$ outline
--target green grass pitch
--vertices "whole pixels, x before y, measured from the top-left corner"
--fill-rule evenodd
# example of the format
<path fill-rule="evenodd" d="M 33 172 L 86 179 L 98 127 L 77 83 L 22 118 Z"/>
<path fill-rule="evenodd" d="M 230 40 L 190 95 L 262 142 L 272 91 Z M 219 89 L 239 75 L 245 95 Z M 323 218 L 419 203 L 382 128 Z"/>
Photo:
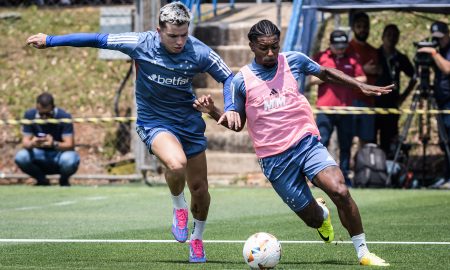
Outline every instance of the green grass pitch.
<path fill-rule="evenodd" d="M 188 245 L 171 242 L 111 242 L 18 242 L 13 239 L 144 240 L 173 240 L 170 230 L 171 216 L 171 202 L 166 187 L 148 187 L 141 184 L 122 186 L 74 186 L 70 188 L 18 186 L 0 186 L 0 269 L 248 269 L 242 258 L 243 241 L 254 232 L 264 231 L 273 234 L 282 242 L 283 254 L 277 269 L 359 269 L 353 245 L 342 242 L 335 244 L 309 243 L 283 243 L 283 241 L 320 241 L 315 231 L 307 227 L 284 205 L 271 188 L 210 188 L 212 201 L 204 240 L 237 240 L 241 242 L 225 243 L 221 241 L 205 243 L 208 260 L 207 264 L 195 265 L 188 263 Z M 352 189 L 352 194 L 360 209 L 368 241 L 390 243 L 368 243 L 370 250 L 391 263 L 390 269 L 450 269 L 450 192 L 425 190 L 366 190 Z M 337 240 L 350 241 L 349 237 L 338 221 L 336 209 L 332 206 L 332 219 Z M 432 244 L 402 243 L 397 242 L 440 242 Z M 313 189 L 314 196 L 324 196 L 320 190 Z"/>

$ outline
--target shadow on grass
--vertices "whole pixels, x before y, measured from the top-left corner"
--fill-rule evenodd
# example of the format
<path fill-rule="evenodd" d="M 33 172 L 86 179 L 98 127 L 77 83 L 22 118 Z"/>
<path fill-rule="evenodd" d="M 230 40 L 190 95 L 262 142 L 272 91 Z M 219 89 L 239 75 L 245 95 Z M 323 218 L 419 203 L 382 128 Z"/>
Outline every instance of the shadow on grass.
<path fill-rule="evenodd" d="M 276 267 L 279 269 L 289 269 L 293 266 L 320 265 L 324 266 L 327 265 L 334 266 L 338 265 L 353 266 L 358 266 L 358 264 L 354 262 L 350 262 L 331 260 L 319 261 L 321 262 L 313 261 L 309 262 L 305 261 L 306 262 L 290 261 L 283 261 Z M 208 260 L 206 265 L 211 265 L 215 264 L 222 265 L 244 265 L 244 263 L 240 261 L 232 261 L 212 260 Z M 198 265 L 202 264 L 190 263 L 185 260 L 156 260 L 153 262 L 160 263 L 175 264 Z"/>
<path fill-rule="evenodd" d="M 178 264 L 185 264 L 183 263 L 190 265 L 201 265 L 201 263 L 191 263 L 186 260 L 154 260 L 153 262 L 161 263 Z M 212 260 L 207 260 L 207 265 L 210 264 L 235 264 L 233 265 L 243 264 L 243 262 L 231 261 Z"/>
<path fill-rule="evenodd" d="M 283 259 L 282 263 L 279 264 L 279 267 L 288 267 L 288 265 L 324 265 L 322 266 L 329 265 L 343 265 L 352 266 L 356 266 L 359 265 L 355 262 L 338 261 L 334 260 L 316 261 L 312 261 L 308 262 L 308 261 L 303 262 L 293 261 L 284 261 Z"/>

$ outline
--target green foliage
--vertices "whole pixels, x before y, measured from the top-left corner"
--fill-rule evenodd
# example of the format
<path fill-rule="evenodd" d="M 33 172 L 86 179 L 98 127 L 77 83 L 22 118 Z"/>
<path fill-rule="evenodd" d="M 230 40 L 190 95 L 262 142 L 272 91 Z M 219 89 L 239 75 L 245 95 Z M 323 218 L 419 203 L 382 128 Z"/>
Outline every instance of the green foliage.
<path fill-rule="evenodd" d="M 26 40 L 29 36 L 40 32 L 53 35 L 58 35 L 79 32 L 99 32 L 99 8 L 39 8 L 33 7 L 3 10 L 5 12 L 14 12 L 20 14 L 20 19 L 0 21 L 0 69 L 0 119 L 20 118 L 27 109 L 35 106 L 35 100 L 37 95 L 44 91 L 52 93 L 55 97 L 56 105 L 71 113 L 73 117 L 97 117 L 113 115 L 113 100 L 115 92 L 126 73 L 130 64 L 124 61 L 107 61 L 98 59 L 98 50 L 90 48 L 76 48 L 62 47 L 39 50 L 26 45 Z M 102 155 L 107 158 L 111 158 L 116 154 L 114 142 L 121 138 L 116 138 L 113 130 L 107 130 L 108 134 L 106 142 L 100 142 L 101 134 L 88 143 L 99 145 L 104 144 Z M 132 79 L 128 83 L 122 94 L 120 112 L 132 106 Z M 84 127 L 77 133 L 77 143 L 84 143 L 84 136 L 91 138 Z M 19 132 L 9 133 L 9 136 L 16 138 L 20 136 Z"/>
<path fill-rule="evenodd" d="M 115 148 L 118 142 L 118 140 L 120 140 L 116 135 L 115 129 L 114 127 L 112 128 L 108 128 L 106 131 L 106 135 L 103 144 L 104 149 L 103 152 L 103 156 L 108 159 L 108 160 L 112 158 L 116 152 Z"/>
<path fill-rule="evenodd" d="M 99 8 L 77 8 L 39 9 L 33 7 L 10 10 L 20 14 L 21 18 L 17 20 L 3 20 L 0 24 L 0 46 L 2 50 L 0 54 L 0 92 L 0 106 L 6 107 L 7 111 L 1 113 L 0 118 L 19 118 L 26 109 L 34 106 L 35 98 L 41 92 L 48 91 L 54 94 L 58 106 L 64 108 L 75 116 L 102 116 L 112 114 L 114 92 L 127 71 L 129 64 L 122 61 L 104 61 L 97 58 L 98 50 L 89 48 L 73 48 L 63 47 L 40 50 L 26 46 L 26 40 L 29 36 L 40 32 L 57 35 L 75 32 L 99 32 Z M 131 83 L 128 84 L 128 90 L 124 91 L 126 105 L 131 106 Z"/>
<path fill-rule="evenodd" d="M 141 184 L 93 188 L 86 186 L 73 186 L 69 190 L 57 187 L 41 188 L 26 186 L 0 186 L 0 196 L 2 200 L 0 226 L 0 239 L 147 239 L 172 240 L 170 229 L 172 210 L 167 186 L 149 188 Z M 71 269 L 248 269 L 242 258 L 243 243 L 205 243 L 206 251 L 209 261 L 203 265 L 187 264 L 188 252 L 187 244 L 169 243 L 0 243 L 0 269 L 32 269 L 36 268 Z M 450 242 L 448 232 L 450 228 L 450 198 L 447 191 L 409 190 L 367 190 L 353 189 L 352 194 L 360 209 L 368 241 L 430 242 Z M 205 240 L 244 240 L 255 232 L 264 231 L 274 234 L 280 241 L 319 241 L 314 229 L 308 228 L 281 200 L 271 188 L 211 188 L 210 192 L 212 199 L 205 235 Z M 329 244 L 294 244 L 284 243 L 282 261 L 277 269 L 359 269 L 353 245 L 347 243 Z M 369 249 L 390 262 L 393 269 L 449 269 L 448 245 L 369 244 Z M 325 196 L 330 208 L 337 239 L 349 240 L 348 234 L 339 223 L 337 212 L 330 200 Z M 323 192 L 313 189 L 314 196 L 324 196 Z M 192 215 L 188 226 L 192 227 Z"/>

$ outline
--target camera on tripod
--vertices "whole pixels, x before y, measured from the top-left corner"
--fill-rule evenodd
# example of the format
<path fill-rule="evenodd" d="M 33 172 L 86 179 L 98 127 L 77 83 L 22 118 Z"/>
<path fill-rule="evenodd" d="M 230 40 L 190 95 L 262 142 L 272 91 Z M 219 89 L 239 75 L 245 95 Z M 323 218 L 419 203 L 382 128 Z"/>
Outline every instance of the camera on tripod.
<path fill-rule="evenodd" d="M 414 59 L 415 67 L 416 65 L 416 78 L 419 78 L 420 81 L 418 89 L 419 89 L 422 96 L 428 95 L 432 87 L 430 84 L 430 67 L 435 63 L 432 57 L 429 53 L 421 52 L 416 52 Z M 436 38 L 432 38 L 416 42 L 413 42 L 414 46 L 418 49 L 426 47 L 436 48 L 439 44 Z"/>
<path fill-rule="evenodd" d="M 430 54 L 421 52 L 416 52 L 414 59 L 415 64 L 420 66 L 424 66 L 428 67 L 432 65 L 434 61 L 433 60 Z M 425 47 L 429 47 L 434 48 L 438 47 L 438 40 L 435 38 L 433 38 L 429 40 L 426 39 L 421 41 L 415 42 L 413 42 L 413 45 L 418 49 Z"/>

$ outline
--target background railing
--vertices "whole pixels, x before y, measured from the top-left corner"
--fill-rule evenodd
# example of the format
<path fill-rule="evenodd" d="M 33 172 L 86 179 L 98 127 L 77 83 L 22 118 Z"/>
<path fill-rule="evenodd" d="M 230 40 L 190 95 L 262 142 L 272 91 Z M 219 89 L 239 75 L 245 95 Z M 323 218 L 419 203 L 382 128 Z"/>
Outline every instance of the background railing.
<path fill-rule="evenodd" d="M 89 6 L 96 5 L 125 5 L 123 4 L 129 5 L 134 3 L 134 0 L 0 0 L 0 6 L 8 6 L 12 7 L 23 6 L 35 5 L 40 6 L 70 6 L 91 5 Z"/>
<path fill-rule="evenodd" d="M 4 42 L 0 46 L 7 49 L 1 54 L 0 63 L 2 70 L 0 77 L 0 119 L 21 119 L 24 111 L 35 106 L 35 97 L 43 91 L 48 91 L 55 95 L 56 105 L 71 113 L 74 118 L 94 117 L 133 117 L 133 85 L 130 73 L 131 61 L 124 55 L 113 51 L 84 48 L 58 48 L 39 51 L 23 45 L 29 35 L 41 32 L 52 34 L 64 34 L 72 32 L 93 32 L 116 33 L 132 31 L 155 30 L 160 2 L 153 0 L 30 0 L 25 1 L 9 0 L 0 0 L 0 34 Z M 78 122 L 74 124 L 75 130 L 76 149 L 81 155 L 80 167 L 73 179 L 85 181 L 92 179 L 135 179 L 142 178 L 141 173 L 150 172 L 160 174 L 161 168 L 153 156 L 148 155 L 147 150 L 135 136 L 134 121 L 103 121 L 92 118 L 91 121 Z M 26 178 L 14 163 L 14 155 L 21 147 L 21 133 L 19 124 L 1 124 L 0 129 L 0 147 L 2 151 L 0 162 L 0 180 L 9 177 L 22 181 Z M 188 4 L 192 8 L 198 7 L 198 22 L 206 13 L 213 16 L 226 7 L 234 7 L 234 1 L 219 6 L 216 1 L 205 8 L 200 8 L 202 2 L 198 1 Z"/>

